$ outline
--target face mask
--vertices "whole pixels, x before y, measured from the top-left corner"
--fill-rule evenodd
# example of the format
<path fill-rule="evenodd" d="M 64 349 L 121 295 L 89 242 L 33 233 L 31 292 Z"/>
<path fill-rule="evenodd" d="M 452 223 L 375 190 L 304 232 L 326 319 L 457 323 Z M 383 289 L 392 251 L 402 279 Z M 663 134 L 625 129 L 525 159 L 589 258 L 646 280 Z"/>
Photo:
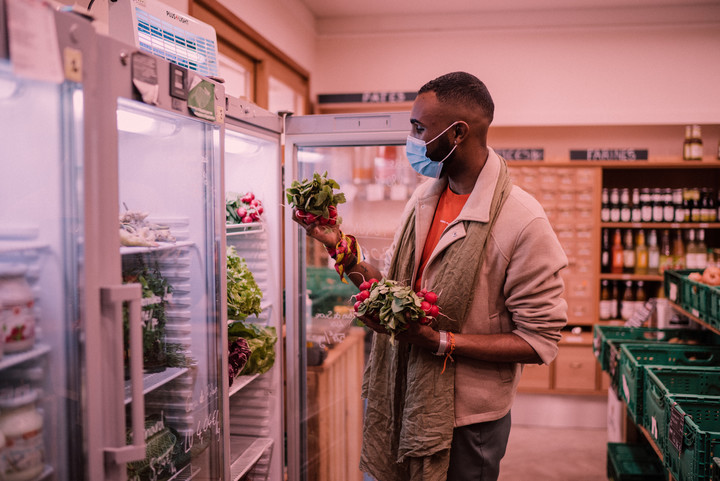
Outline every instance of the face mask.
<path fill-rule="evenodd" d="M 412 168 L 417 172 L 422 175 L 433 178 L 439 178 L 442 169 L 443 163 L 453 152 L 457 146 L 456 143 L 450 152 L 440 161 L 434 161 L 427 157 L 427 145 L 431 143 L 440 137 L 458 122 L 454 122 L 434 138 L 427 142 L 425 142 L 410 135 L 407 137 L 406 146 L 406 154 Z"/>

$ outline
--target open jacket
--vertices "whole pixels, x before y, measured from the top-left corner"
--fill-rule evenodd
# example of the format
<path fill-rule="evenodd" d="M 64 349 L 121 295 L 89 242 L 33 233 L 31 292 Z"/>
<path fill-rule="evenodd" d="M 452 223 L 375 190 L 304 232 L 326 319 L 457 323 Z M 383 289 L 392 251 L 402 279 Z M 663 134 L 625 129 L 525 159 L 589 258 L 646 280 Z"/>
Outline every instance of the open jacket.
<path fill-rule="evenodd" d="M 517 186 L 513 186 L 490 234 L 483 263 L 468 316 L 462 322 L 462 333 L 492 334 L 512 332 L 526 340 L 546 365 L 557 355 L 560 331 L 567 323 L 567 305 L 562 296 L 564 285 L 559 273 L 567 264 L 567 258 L 541 206 L 534 198 Z M 510 410 L 522 369 L 522 364 L 486 362 L 455 356 L 455 427 L 500 419 Z M 490 214 L 490 203 L 499 175 L 501 161 L 493 150 L 489 148 L 489 156 L 465 205 L 456 221 L 447 226 L 423 273 L 423 285 L 430 285 L 438 269 L 437 254 L 464 235 L 463 220 L 488 222 Z M 427 181 L 418 187 L 406 206 L 403 219 L 414 209 L 416 217 L 416 253 L 422 252 L 438 201 L 447 184 L 447 177 Z M 418 254 L 415 259 L 414 279 L 421 259 Z M 388 261 L 398 241 L 397 234 L 388 256 Z"/>

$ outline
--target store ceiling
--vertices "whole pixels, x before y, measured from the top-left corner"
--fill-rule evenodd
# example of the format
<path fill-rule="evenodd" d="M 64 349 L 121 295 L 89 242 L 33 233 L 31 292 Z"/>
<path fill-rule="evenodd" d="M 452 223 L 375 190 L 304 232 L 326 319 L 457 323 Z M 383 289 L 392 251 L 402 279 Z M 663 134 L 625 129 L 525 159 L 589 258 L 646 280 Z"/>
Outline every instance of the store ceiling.
<path fill-rule="evenodd" d="M 457 0 L 442 2 L 435 0 L 301 0 L 317 19 L 342 18 L 358 16 L 381 16 L 405 14 L 422 15 L 474 14 L 508 12 L 546 12 L 550 10 L 571 10 L 576 11 L 592 9 L 644 8 L 667 7 L 684 7 L 696 5 L 717 5 L 717 1 L 702 0 L 698 1 L 678 0 L 504 0 L 500 2 L 487 0 Z"/>

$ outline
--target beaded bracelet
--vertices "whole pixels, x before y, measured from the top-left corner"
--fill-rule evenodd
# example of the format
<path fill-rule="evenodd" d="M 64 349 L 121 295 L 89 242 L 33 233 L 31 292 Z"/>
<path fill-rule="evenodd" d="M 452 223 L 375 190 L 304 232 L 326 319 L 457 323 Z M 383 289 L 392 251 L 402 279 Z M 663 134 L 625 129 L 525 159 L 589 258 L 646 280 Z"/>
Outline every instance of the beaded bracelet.
<path fill-rule="evenodd" d="M 326 247 L 327 252 L 335 261 L 335 269 L 338 273 L 343 283 L 348 283 L 345 277 L 345 273 L 354 267 L 359 262 L 362 257 L 362 253 L 359 244 L 354 236 L 344 234 L 341 230 L 340 235 L 342 236 L 334 248 Z"/>

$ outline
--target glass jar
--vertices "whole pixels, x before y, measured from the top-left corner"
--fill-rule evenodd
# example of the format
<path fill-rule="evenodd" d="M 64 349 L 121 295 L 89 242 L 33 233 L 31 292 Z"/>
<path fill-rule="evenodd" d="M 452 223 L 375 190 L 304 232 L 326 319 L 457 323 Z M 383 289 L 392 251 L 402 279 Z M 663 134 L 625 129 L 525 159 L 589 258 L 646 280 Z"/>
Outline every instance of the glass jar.
<path fill-rule="evenodd" d="M 0 430 L 6 441 L 6 446 L 1 452 L 3 458 L 0 462 L 0 478 L 4 481 L 30 481 L 38 479 L 44 468 L 43 421 L 42 415 L 35 405 L 38 395 L 38 390 L 26 388 L 9 388 L 0 393 Z"/>
<path fill-rule="evenodd" d="M 5 353 L 13 353 L 29 349 L 35 344 L 35 318 L 33 310 L 34 296 L 23 270 L 9 270 L 0 271 L 0 330 L 3 336 Z"/>

